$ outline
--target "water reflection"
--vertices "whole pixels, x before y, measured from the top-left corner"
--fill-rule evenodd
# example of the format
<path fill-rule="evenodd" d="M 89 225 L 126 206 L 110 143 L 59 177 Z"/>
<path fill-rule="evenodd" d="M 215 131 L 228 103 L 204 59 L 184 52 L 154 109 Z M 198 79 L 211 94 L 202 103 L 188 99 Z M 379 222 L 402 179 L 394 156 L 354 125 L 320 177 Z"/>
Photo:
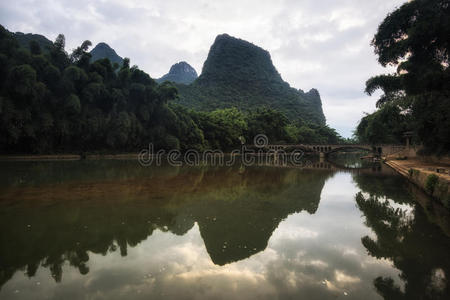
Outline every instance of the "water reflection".
<path fill-rule="evenodd" d="M 1 197 L 0 224 L 1 235 L 0 252 L 0 284 L 5 284 L 18 269 L 25 268 L 27 276 L 33 276 L 40 265 L 50 269 L 53 279 L 61 281 L 63 264 L 67 262 L 78 269 L 81 274 L 88 273 L 89 252 L 105 255 L 118 250 L 122 256 L 127 255 L 127 245 L 133 247 L 149 237 L 157 229 L 183 235 L 197 223 L 208 253 L 215 264 L 222 265 L 246 258 L 265 249 L 270 236 L 279 223 L 290 214 L 303 211 L 314 213 L 318 206 L 324 181 L 332 174 L 324 172 L 300 172 L 290 169 L 248 168 L 244 171 L 234 168 L 136 168 L 135 162 L 118 162 L 67 163 L 58 171 L 61 163 L 36 163 L 9 176 L 10 186 L 3 188 Z M 52 184 L 52 178 L 60 181 Z"/>
<path fill-rule="evenodd" d="M 393 278 L 380 276 L 375 278 L 374 285 L 378 292 L 385 299 L 450 299 L 450 293 L 448 279 L 450 272 L 450 239 L 445 234 L 448 230 L 448 223 L 444 224 L 439 222 L 432 224 L 436 220 L 433 216 L 435 212 L 430 209 L 431 201 L 427 199 L 428 204 L 423 207 L 418 203 L 411 201 L 412 196 L 425 198 L 420 191 L 414 190 L 414 195 L 403 192 L 407 189 L 400 190 L 393 188 L 399 184 L 406 185 L 397 177 L 379 177 L 355 176 L 355 180 L 365 195 L 361 191 L 356 195 L 355 199 L 359 209 L 364 213 L 366 225 L 372 229 L 376 236 L 375 239 L 365 235 L 361 240 L 369 254 L 379 259 L 383 258 L 392 261 L 395 267 L 401 271 L 400 277 L 403 282 L 403 287 L 396 284 Z M 433 210 L 444 209 L 436 206 Z M 406 206 L 400 204 L 411 204 Z M 447 212 L 446 220 L 449 217 Z"/>
<path fill-rule="evenodd" d="M 265 167 L 180 167 L 141 168 L 133 161 L 92 161 L 78 162 L 2 163 L 0 179 L 0 298 L 62 298 L 66 299 L 95 298 L 226 298 L 239 294 L 241 298 L 360 299 L 379 299 L 378 293 L 386 299 L 411 299 L 415 293 L 424 299 L 448 296 L 448 238 L 443 234 L 447 218 L 434 209 L 424 210 L 411 199 L 419 193 L 411 193 L 409 185 L 382 164 L 350 172 L 339 172 L 334 168 L 307 169 Z"/>
<path fill-rule="evenodd" d="M 364 169 L 379 165 L 380 164 L 373 164 L 370 160 L 362 159 L 360 158 L 369 154 L 369 153 L 365 151 L 353 151 L 351 152 L 336 152 L 330 154 L 327 160 L 331 162 L 335 165 L 341 168 L 353 169 L 362 168 Z"/>

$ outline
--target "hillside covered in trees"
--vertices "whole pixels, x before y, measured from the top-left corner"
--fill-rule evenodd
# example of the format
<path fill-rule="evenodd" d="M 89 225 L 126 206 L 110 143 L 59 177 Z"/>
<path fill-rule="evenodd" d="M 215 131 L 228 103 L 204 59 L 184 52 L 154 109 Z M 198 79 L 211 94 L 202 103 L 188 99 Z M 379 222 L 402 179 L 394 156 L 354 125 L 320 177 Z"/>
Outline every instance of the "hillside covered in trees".
<path fill-rule="evenodd" d="M 65 49 L 65 38 L 61 33 L 53 43 L 44 46 L 32 38 L 27 45 L 19 43 L 15 34 L 0 26 L 0 153 L 45 153 L 122 152 L 127 151 L 136 152 L 153 143 L 156 149 L 195 149 L 202 150 L 210 148 L 228 150 L 240 144 L 239 137 L 244 136 L 250 143 L 254 135 L 262 133 L 268 135 L 271 141 L 329 143 L 336 143 L 342 141 L 336 132 L 321 122 L 314 123 L 304 120 L 300 114 L 296 120 L 289 119 L 281 112 L 268 107 L 261 106 L 252 110 L 244 111 L 234 107 L 205 111 L 195 111 L 177 104 L 178 89 L 169 82 L 159 84 L 136 66 L 130 66 L 130 60 L 126 57 L 121 66 L 106 59 L 93 60 L 88 50 L 92 43 L 87 40 L 69 54 Z"/>
<path fill-rule="evenodd" d="M 388 15 L 380 25 L 376 34 L 372 41 L 379 63 L 383 66 L 391 65 L 397 67 L 396 73 L 379 75 L 371 78 L 366 82 L 366 91 L 370 96 L 377 90 L 382 90 L 383 94 L 377 103 L 378 110 L 362 118 L 355 132 L 356 138 L 363 142 L 376 143 L 402 143 L 404 139 L 402 136 L 405 131 L 413 131 L 415 142 L 423 144 L 425 153 L 443 154 L 450 154 L 450 73 L 449 64 L 450 42 L 450 4 L 448 0 L 414 0 L 406 3 Z"/>
<path fill-rule="evenodd" d="M 305 121 L 321 125 L 325 125 L 325 117 L 323 113 L 321 100 L 317 91 L 308 95 L 289 86 L 281 77 L 272 62 L 269 52 L 255 45 L 243 40 L 232 37 L 225 33 L 216 37 L 205 62 L 200 76 L 193 84 L 186 86 L 180 85 L 180 103 L 190 108 L 209 111 L 220 108 L 236 107 L 241 110 L 248 111 L 263 106 L 282 112 L 292 121 L 296 120 L 300 117 Z"/>

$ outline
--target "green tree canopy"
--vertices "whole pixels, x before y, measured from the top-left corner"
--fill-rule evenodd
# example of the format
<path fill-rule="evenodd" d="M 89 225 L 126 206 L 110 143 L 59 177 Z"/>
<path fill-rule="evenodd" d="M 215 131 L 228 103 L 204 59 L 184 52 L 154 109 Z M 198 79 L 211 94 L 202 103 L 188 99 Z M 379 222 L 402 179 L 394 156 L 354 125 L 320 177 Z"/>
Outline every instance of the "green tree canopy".
<path fill-rule="evenodd" d="M 450 128 L 450 72 L 449 68 L 450 32 L 450 4 L 448 0 L 414 0 L 406 3 L 388 15 L 380 25 L 372 41 L 379 63 L 384 66 L 391 65 L 397 67 L 396 73 L 380 75 L 370 78 L 366 83 L 366 92 L 370 95 L 380 88 L 383 93 L 376 105 L 381 109 L 387 102 L 398 106 L 403 112 L 411 116 L 411 126 L 428 151 L 442 154 L 450 152 L 450 134 L 446 128 Z M 392 128 L 398 124 L 395 119 L 362 130 L 368 120 L 362 120 L 355 134 L 360 138 L 365 138 L 372 135 L 372 139 L 392 139 L 388 137 L 382 137 L 383 131 L 388 135 L 396 135 L 400 127 Z M 361 135 L 365 130 L 365 137 Z M 378 119 L 375 115 L 372 119 Z"/>

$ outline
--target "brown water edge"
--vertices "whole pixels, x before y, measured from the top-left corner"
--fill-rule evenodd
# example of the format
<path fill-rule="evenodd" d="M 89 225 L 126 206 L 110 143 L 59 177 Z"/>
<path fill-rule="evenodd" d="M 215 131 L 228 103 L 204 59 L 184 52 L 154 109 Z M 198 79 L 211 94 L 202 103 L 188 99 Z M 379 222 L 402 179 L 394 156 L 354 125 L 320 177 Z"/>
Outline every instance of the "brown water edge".
<path fill-rule="evenodd" d="M 69 160 L 81 160 L 82 156 L 78 154 L 53 154 L 49 155 L 0 155 L 0 161 L 48 161 Z M 94 154 L 86 155 L 85 159 L 138 159 L 138 153 L 124 153 L 122 154 Z"/>
<path fill-rule="evenodd" d="M 0 155 L 0 161 L 59 161 L 68 160 L 66 161 L 86 159 L 88 160 L 107 159 L 114 159 L 135 160 L 139 159 L 139 153 L 122 153 L 118 154 L 88 154 L 83 157 L 79 154 L 59 154 L 37 155 Z M 241 154 L 231 153 L 223 153 L 223 155 L 228 156 L 238 156 Z M 158 154 L 153 154 L 151 155 L 146 155 L 149 157 L 156 157 Z"/>
<path fill-rule="evenodd" d="M 147 172 L 151 170 L 136 163 L 137 173 L 130 173 L 125 168 L 122 173 L 106 176 L 102 173 L 95 174 L 91 177 L 81 178 L 36 184 L 15 184 L 3 187 L 0 196 L 0 202 L 10 201 L 19 198 L 24 202 L 36 203 L 49 202 L 91 200 L 104 200 L 109 201 L 119 199 L 127 199 L 140 200 L 177 199 L 184 195 L 199 195 L 211 193 L 217 193 L 224 190 L 235 192 L 249 186 L 256 186 L 260 189 L 274 187 L 280 185 L 286 176 L 300 175 L 307 182 L 319 176 L 330 176 L 331 172 L 324 170 L 304 171 L 293 168 L 286 168 L 282 170 L 258 166 L 241 169 L 239 165 L 230 167 L 218 166 L 206 166 L 188 167 L 160 166 L 157 173 Z M 47 176 L 35 170 L 39 176 Z M 89 173 L 92 169 L 85 169 Z M 100 164 L 97 168 L 103 168 Z"/>

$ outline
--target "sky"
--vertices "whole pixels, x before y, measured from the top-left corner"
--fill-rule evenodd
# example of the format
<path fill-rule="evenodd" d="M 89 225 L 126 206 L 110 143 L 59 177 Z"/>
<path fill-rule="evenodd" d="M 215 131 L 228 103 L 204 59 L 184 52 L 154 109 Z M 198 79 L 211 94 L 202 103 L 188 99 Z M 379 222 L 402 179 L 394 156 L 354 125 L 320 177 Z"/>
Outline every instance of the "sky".
<path fill-rule="evenodd" d="M 78 46 L 85 40 L 90 40 L 94 45 L 100 42 L 107 42 L 120 56 L 131 58 L 131 64 L 135 64 L 155 78 L 159 78 L 166 73 L 175 62 L 186 61 L 200 73 L 210 47 L 218 34 L 226 33 L 253 43 L 269 51 L 275 66 L 283 79 L 293 87 L 307 91 L 313 87 L 319 90 L 327 123 L 345 137 L 350 137 L 358 122 L 365 112 L 374 112 L 378 93 L 370 97 L 364 93 L 365 82 L 370 76 L 394 71 L 380 66 L 370 44 L 378 26 L 387 14 L 403 4 L 405 0 L 234 0 L 221 1 L 193 0 L 188 1 L 174 0 L 157 1 L 119 0 L 99 0 L 95 1 L 81 0 L 16 0 L 0 2 L 0 23 L 12 32 L 40 33 L 53 41 L 60 32 L 66 36 L 66 50 L 70 51 Z"/>

